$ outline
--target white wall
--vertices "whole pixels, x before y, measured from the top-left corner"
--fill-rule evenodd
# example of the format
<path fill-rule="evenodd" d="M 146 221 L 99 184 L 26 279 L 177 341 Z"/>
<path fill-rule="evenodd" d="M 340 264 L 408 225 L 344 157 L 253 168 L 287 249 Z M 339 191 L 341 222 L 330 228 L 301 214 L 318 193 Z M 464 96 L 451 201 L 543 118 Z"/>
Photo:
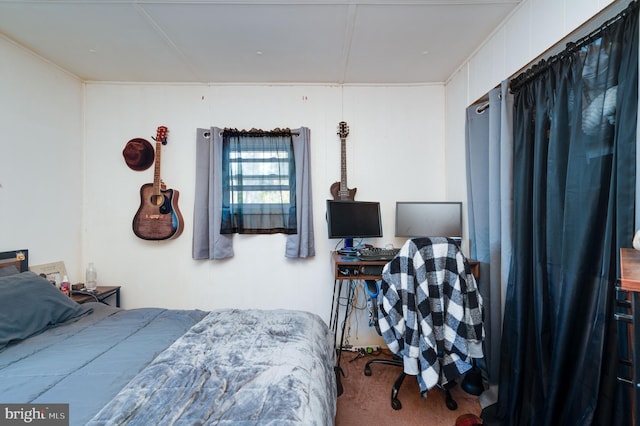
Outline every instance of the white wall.
<path fill-rule="evenodd" d="M 82 252 L 82 178 L 83 174 L 82 115 L 83 86 L 80 81 L 0 36 L 0 181 L 0 251 L 29 248 L 31 265 L 63 260 L 71 272 L 77 272 Z"/>
<path fill-rule="evenodd" d="M 350 128 L 347 144 L 348 186 L 359 188 L 355 199 L 381 201 L 385 237 L 373 243 L 379 246 L 403 243 L 393 238 L 395 200 L 441 199 L 445 196 L 444 143 L 444 87 L 440 85 L 382 87 L 368 86 L 292 86 L 86 84 L 85 129 L 86 161 L 84 210 L 85 226 L 83 246 L 86 260 L 96 262 L 100 284 L 123 284 L 122 300 L 125 307 L 156 306 L 209 309 L 224 307 L 253 308 L 294 308 L 315 312 L 327 320 L 330 314 L 333 279 L 329 253 L 339 241 L 326 238 L 325 205 L 331 183 L 340 179 L 340 140 L 336 133 L 339 121 L 346 120 Z M 244 128 L 307 127 L 311 129 L 311 148 L 316 258 L 293 260 L 284 258 L 285 236 L 235 236 L 235 258 L 219 261 L 195 261 L 191 259 L 196 128 L 214 126 Z M 168 144 L 162 150 L 162 177 L 168 186 L 180 191 L 179 207 L 185 220 L 185 230 L 181 237 L 173 241 L 150 242 L 136 238 L 131 229 L 131 221 L 140 203 L 140 185 L 153 180 L 153 169 L 134 173 L 123 161 L 122 150 L 129 139 L 136 137 L 151 139 L 160 124 L 169 128 Z M 359 335 L 368 335 L 368 327 L 362 319 Z"/>
<path fill-rule="evenodd" d="M 460 167 L 465 157 L 465 111 L 467 107 L 485 96 L 491 89 L 500 85 L 502 81 L 515 75 L 551 49 L 560 50 L 565 46 L 553 47 L 570 34 L 573 41 L 583 35 L 577 29 L 590 20 L 597 26 L 616 14 L 631 2 L 627 0 L 523 0 L 517 9 L 480 45 L 476 51 L 449 79 L 446 85 L 446 149 L 447 199 L 466 199 L 466 183 Z"/>
<path fill-rule="evenodd" d="M 0 139 L 0 251 L 28 247 L 32 265 L 63 260 L 72 281 L 82 281 L 84 267 L 89 260 L 96 263 L 100 284 L 121 284 L 123 306 L 129 308 L 151 306 L 210 309 L 224 307 L 292 308 L 313 311 L 328 321 L 334 284 L 329 254 L 339 242 L 326 239 L 325 200 L 330 197 L 329 186 L 340 178 L 340 141 L 336 133 L 338 121 L 346 120 L 351 128 L 347 141 L 348 185 L 359 188 L 356 199 L 381 201 L 385 237 L 372 243 L 379 245 L 403 243 L 393 237 L 395 200 L 440 200 L 445 196 L 444 137 L 444 85 L 430 85 L 382 87 L 370 86 L 281 85 L 271 86 L 83 83 L 7 40 L 0 39 L 0 118 L 6 136 Z M 235 236 L 235 258 L 222 261 L 193 261 L 191 253 L 196 128 L 215 125 L 243 128 L 310 127 L 312 136 L 312 162 L 316 247 L 316 258 L 293 260 L 284 258 L 285 236 Z M 169 142 L 163 149 L 162 177 L 169 186 L 180 191 L 179 206 L 187 224 L 180 239 L 153 243 L 136 238 L 130 223 L 139 205 L 139 186 L 154 179 L 152 170 L 134 172 L 123 163 L 122 150 L 129 139 L 136 137 L 152 138 L 160 124 L 169 127 Z M 351 343 L 372 344 L 380 341 L 366 325 L 366 312 L 360 312 L 352 324 Z"/>
<path fill-rule="evenodd" d="M 382 203 L 385 238 L 371 242 L 379 246 L 403 243 L 392 237 L 395 200 L 467 200 L 464 178 L 464 108 L 607 5 L 598 0 L 525 0 L 519 8 L 444 85 L 387 86 L 209 85 L 83 83 L 0 38 L 0 121 L 4 135 L 0 141 L 0 251 L 29 247 L 32 264 L 64 260 L 73 281 L 81 281 L 84 267 L 88 261 L 96 262 L 100 284 L 123 284 L 122 301 L 126 308 L 149 306 L 210 309 L 221 307 L 293 308 L 314 311 L 328 321 L 333 283 L 329 254 L 336 244 L 325 237 L 324 202 L 329 196 L 329 186 L 340 177 L 340 142 L 335 130 L 338 122 L 345 119 L 350 127 L 347 149 L 349 187 L 358 187 L 357 200 L 377 200 Z M 314 207 L 317 257 L 303 260 L 284 259 L 284 236 L 237 236 L 235 240 L 236 258 L 222 261 L 192 261 L 191 252 L 195 150 L 195 128 L 215 125 L 242 128 L 307 127 L 311 128 Z M 179 206 L 187 224 L 183 235 L 174 241 L 150 242 L 135 238 L 130 223 L 139 205 L 139 187 L 153 178 L 152 169 L 136 173 L 125 166 L 121 153 L 126 141 L 135 137 L 151 138 L 160 124 L 169 127 L 169 143 L 163 150 L 162 176 L 168 186 L 180 191 Z M 368 344 L 379 341 L 366 325 L 366 312 L 362 312 L 352 324 L 351 343 Z"/>

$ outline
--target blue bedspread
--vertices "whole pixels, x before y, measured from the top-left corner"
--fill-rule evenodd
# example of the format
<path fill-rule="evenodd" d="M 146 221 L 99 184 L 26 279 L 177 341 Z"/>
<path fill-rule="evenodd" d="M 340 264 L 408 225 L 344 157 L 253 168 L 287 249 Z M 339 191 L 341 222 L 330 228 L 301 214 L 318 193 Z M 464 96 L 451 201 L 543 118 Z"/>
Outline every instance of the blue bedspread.
<path fill-rule="evenodd" d="M 0 351 L 0 403 L 70 403 L 70 425 L 84 425 L 139 372 L 160 353 L 208 313 L 201 311 L 187 311 L 150 308 L 144 309 L 123 310 L 92 302 L 93 313 L 73 322 L 47 330 L 43 333 L 11 345 Z"/>
<path fill-rule="evenodd" d="M 96 425 L 285 425 L 333 425 L 336 406 L 336 390 L 332 336 L 324 322 L 317 315 L 297 311 L 224 310 L 212 312 L 168 348 L 126 386 L 89 424 Z"/>

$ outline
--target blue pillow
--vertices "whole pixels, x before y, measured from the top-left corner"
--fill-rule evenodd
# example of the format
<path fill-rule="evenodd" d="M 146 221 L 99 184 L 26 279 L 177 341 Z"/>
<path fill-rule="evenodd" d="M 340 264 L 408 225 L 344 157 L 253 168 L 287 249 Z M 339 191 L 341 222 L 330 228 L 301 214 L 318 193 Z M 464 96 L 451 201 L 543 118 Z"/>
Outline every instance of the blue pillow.
<path fill-rule="evenodd" d="M 4 347 L 11 342 L 21 340 L 41 332 L 49 328 L 92 311 L 92 308 L 78 304 L 64 294 L 44 278 L 39 276 L 32 272 L 29 271 L 0 278 L 0 349 Z"/>

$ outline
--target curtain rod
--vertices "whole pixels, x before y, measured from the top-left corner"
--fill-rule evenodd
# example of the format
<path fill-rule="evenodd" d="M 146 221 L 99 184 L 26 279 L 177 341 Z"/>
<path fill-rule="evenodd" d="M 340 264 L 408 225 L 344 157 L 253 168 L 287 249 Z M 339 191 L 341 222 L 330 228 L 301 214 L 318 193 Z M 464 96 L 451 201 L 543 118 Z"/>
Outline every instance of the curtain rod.
<path fill-rule="evenodd" d="M 239 134 L 245 136 L 257 136 L 276 135 L 280 136 L 293 135 L 297 136 L 300 134 L 297 132 L 292 132 L 289 128 L 279 129 L 281 128 L 276 128 L 270 131 L 266 131 L 261 129 L 257 129 L 253 128 L 249 130 L 240 130 L 229 128 L 224 128 L 220 133 L 221 136 L 226 132 Z"/>
<path fill-rule="evenodd" d="M 481 114 L 490 107 L 490 100 L 485 97 L 482 98 L 485 100 L 480 100 L 475 104 L 477 105 L 476 110 L 475 110 L 477 114 Z M 497 96 L 498 100 L 502 100 L 502 93 L 498 92 Z"/>
<path fill-rule="evenodd" d="M 598 28 L 575 42 L 568 42 L 564 51 L 552 56 L 547 59 L 543 59 L 524 72 L 512 79 L 509 86 L 512 93 L 516 92 L 526 83 L 530 81 L 541 73 L 549 68 L 550 66 L 572 54 L 601 36 L 604 31 L 619 20 L 624 19 L 638 8 L 638 1 L 634 0 L 622 11 L 614 17 L 608 20 Z"/>
<path fill-rule="evenodd" d="M 490 103 L 487 101 L 477 107 L 476 109 L 476 113 L 479 114 L 483 113 L 484 111 L 490 107 Z"/>
<path fill-rule="evenodd" d="M 300 132 L 293 132 L 288 129 L 279 129 L 277 128 L 271 131 L 265 131 L 257 129 L 252 129 L 248 131 L 246 130 L 239 131 L 236 129 L 225 129 L 220 131 L 219 135 L 223 136 L 225 131 L 233 132 L 242 134 L 246 136 L 263 136 L 271 134 L 288 135 L 299 136 Z M 205 138 L 209 138 L 211 134 L 210 132 L 204 132 L 203 135 Z"/>

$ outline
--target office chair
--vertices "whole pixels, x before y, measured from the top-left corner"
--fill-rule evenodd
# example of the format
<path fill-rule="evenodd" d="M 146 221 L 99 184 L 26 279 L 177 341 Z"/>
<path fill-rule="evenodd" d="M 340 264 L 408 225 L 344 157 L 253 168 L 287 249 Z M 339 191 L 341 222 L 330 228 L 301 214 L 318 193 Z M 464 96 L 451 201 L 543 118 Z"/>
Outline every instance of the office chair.
<path fill-rule="evenodd" d="M 472 358 L 482 358 L 482 341 L 484 337 L 482 318 L 482 301 L 468 263 L 455 241 L 447 238 L 417 238 L 408 240 L 395 258 L 384 266 L 380 288 L 376 281 L 365 281 L 367 292 L 372 301 L 373 318 L 377 320 L 376 329 L 394 355 L 393 359 L 372 359 L 365 364 L 364 375 L 372 375 L 371 364 L 382 364 L 395 366 L 403 369 L 393 385 L 391 393 L 391 407 L 398 411 L 402 406 L 397 396 L 406 375 L 416 375 L 423 397 L 429 389 L 437 386 L 445 392 L 445 405 L 451 410 L 458 409 L 450 391 L 456 384 L 455 379 L 472 369 Z M 453 341 L 445 338 L 445 326 L 457 336 Z M 406 319 L 402 312 L 407 312 Z M 420 354 L 416 359 L 415 352 Z"/>

